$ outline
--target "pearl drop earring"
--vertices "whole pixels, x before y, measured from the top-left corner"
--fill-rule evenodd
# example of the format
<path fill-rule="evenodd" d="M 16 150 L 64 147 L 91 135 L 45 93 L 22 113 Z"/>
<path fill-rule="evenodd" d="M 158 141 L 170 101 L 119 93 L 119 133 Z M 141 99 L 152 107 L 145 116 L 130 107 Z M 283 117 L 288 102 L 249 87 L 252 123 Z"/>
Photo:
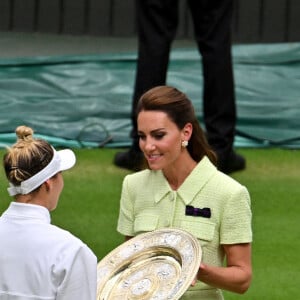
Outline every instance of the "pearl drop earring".
<path fill-rule="evenodd" d="M 183 140 L 181 144 L 182 147 L 185 148 L 188 146 L 188 142 L 189 141 Z"/>

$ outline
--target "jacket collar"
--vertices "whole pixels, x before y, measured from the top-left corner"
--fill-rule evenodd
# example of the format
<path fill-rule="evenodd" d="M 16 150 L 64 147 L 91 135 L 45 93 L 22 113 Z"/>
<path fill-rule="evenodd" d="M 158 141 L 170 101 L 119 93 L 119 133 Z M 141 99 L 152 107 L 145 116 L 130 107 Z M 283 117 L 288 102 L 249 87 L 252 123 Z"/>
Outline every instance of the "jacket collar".
<path fill-rule="evenodd" d="M 177 191 L 177 192 L 185 204 L 186 205 L 190 204 L 198 193 L 200 192 L 205 185 L 210 179 L 217 171 L 216 167 L 211 163 L 209 159 L 205 156 L 196 166 Z M 174 192 L 169 185 L 166 179 L 161 171 L 156 171 L 156 175 L 155 182 L 156 180 L 157 191 L 154 196 L 155 203 L 157 203 L 170 194 Z"/>
<path fill-rule="evenodd" d="M 51 219 L 49 211 L 44 207 L 39 205 L 21 203 L 12 201 L 9 206 L 7 210 L 3 213 L 3 216 L 6 216 L 11 218 L 24 219 L 22 220 L 29 219 L 27 220 L 34 219 L 43 223 L 50 223 Z"/>

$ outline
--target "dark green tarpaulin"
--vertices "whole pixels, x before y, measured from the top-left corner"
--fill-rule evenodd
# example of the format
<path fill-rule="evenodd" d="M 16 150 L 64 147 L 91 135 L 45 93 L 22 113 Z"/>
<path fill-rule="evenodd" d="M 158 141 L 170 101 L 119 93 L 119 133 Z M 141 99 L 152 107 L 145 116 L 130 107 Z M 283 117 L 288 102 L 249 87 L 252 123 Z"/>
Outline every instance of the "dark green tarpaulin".
<path fill-rule="evenodd" d="M 136 53 L 122 54 L 23 58 L 0 61 L 0 148 L 15 142 L 14 130 L 18 125 L 25 124 L 35 129 L 36 134 L 47 139 L 56 146 L 81 147 L 97 147 L 101 146 L 112 147 L 128 146 L 130 144 L 129 133 L 131 128 L 130 114 L 136 59 Z M 300 98 L 299 94 L 300 84 L 300 43 L 291 44 L 235 45 L 233 49 L 235 81 L 238 115 L 237 134 L 235 143 L 236 147 L 261 147 L 274 146 L 300 148 Z M 175 86 L 185 92 L 194 103 L 199 120 L 202 124 L 202 81 L 200 57 L 196 49 L 177 49 L 172 51 L 167 84 Z"/>

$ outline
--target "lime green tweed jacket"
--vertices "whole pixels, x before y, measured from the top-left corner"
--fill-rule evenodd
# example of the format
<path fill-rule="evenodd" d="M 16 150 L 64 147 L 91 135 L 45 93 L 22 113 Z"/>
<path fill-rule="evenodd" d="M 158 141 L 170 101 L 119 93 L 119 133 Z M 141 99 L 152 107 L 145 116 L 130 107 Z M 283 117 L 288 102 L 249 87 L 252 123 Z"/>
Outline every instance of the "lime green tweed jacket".
<path fill-rule="evenodd" d="M 117 230 L 125 236 L 134 236 L 142 232 L 146 232 L 165 227 L 172 227 L 181 228 L 188 231 L 197 237 L 202 249 L 204 263 L 212 265 L 221 266 L 224 261 L 224 251 L 220 244 L 248 243 L 252 241 L 250 197 L 247 189 L 232 178 L 218 171 L 208 158 L 204 157 L 197 165 L 178 190 L 174 191 L 170 187 L 162 171 L 145 170 L 128 175 L 124 178 L 120 203 L 120 209 Z M 186 205 L 196 208 L 209 208 L 211 213 L 210 217 L 186 215 Z M 203 284 L 202 288 L 209 288 Z"/>

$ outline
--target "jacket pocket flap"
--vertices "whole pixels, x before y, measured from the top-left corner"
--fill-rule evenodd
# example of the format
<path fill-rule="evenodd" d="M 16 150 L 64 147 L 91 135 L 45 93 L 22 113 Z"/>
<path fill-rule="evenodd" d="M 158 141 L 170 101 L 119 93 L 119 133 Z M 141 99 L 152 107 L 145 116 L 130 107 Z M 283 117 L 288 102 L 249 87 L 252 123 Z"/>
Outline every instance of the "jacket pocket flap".
<path fill-rule="evenodd" d="M 214 236 L 215 224 L 211 222 L 200 221 L 198 220 L 196 221 L 183 221 L 181 222 L 182 228 L 186 230 L 192 234 L 196 237 L 201 240 L 210 241 L 212 241 Z"/>
<path fill-rule="evenodd" d="M 145 232 L 152 231 L 156 229 L 157 229 L 159 217 L 155 215 L 145 214 L 141 214 L 136 217 L 134 223 L 134 230 L 136 233 L 141 232 Z"/>

